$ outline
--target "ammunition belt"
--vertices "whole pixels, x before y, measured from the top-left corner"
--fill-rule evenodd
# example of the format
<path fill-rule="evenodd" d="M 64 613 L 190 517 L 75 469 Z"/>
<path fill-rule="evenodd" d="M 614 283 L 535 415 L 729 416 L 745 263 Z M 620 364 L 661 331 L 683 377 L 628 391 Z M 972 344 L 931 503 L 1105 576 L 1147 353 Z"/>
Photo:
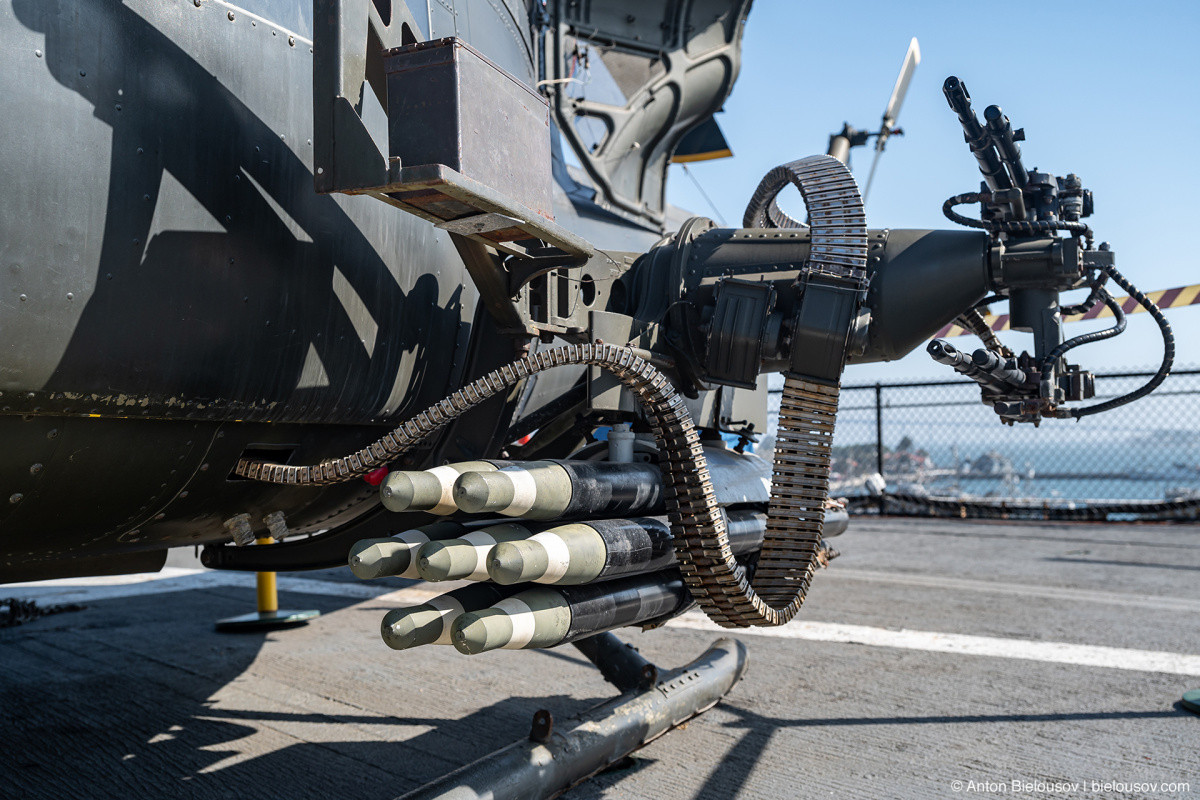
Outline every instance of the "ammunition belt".
<path fill-rule="evenodd" d="M 754 591 L 769 604 L 764 608 L 741 608 L 735 624 L 779 625 L 791 619 L 802 605 L 815 569 L 821 564 L 821 534 L 828 491 L 832 443 L 840 387 L 798 375 L 786 375 L 781 401 L 766 532 L 753 583 Z M 798 187 L 809 213 L 812 246 L 803 281 L 849 284 L 859 290 L 860 304 L 869 282 L 865 214 L 855 180 L 842 163 L 828 156 L 813 156 L 772 169 L 761 181 L 746 212 L 745 224 L 754 227 L 785 227 L 772 211 L 777 208 L 776 197 L 788 184 Z"/>
<path fill-rule="evenodd" d="M 678 566 L 693 597 L 709 617 L 726 628 L 785 624 L 801 607 L 818 558 L 828 485 L 830 453 L 839 388 L 789 375 L 784 387 L 766 534 L 753 585 L 734 557 L 695 425 L 669 379 L 627 347 L 597 343 L 558 347 L 527 356 L 477 379 L 355 454 L 309 466 L 291 466 L 241 459 L 234 471 L 243 477 L 280 484 L 327 485 L 363 475 L 392 461 L 467 410 L 533 374 L 559 366 L 585 364 L 601 367 L 615 375 L 644 409 L 660 448 L 668 510 Z M 861 201 L 852 177 L 839 161 L 819 155 L 777 168 L 765 178 L 775 184 L 759 191 L 771 200 L 788 182 L 798 186 L 808 205 L 812 230 L 811 273 L 866 286 L 866 236 Z"/>

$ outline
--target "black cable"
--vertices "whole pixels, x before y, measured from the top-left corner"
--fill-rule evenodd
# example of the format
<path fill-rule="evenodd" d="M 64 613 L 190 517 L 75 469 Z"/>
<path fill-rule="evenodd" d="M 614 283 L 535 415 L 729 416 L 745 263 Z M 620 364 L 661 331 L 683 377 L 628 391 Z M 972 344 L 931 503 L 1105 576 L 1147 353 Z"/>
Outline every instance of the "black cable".
<path fill-rule="evenodd" d="M 982 202 L 981 194 L 977 192 L 956 195 L 947 199 L 943 205 L 943 214 L 951 221 L 964 226 L 992 231 L 992 222 L 970 218 L 953 211 L 953 206 Z"/>
<path fill-rule="evenodd" d="M 1013 354 L 1011 350 L 1003 345 L 977 308 L 973 307 L 955 319 L 956 324 L 972 333 L 980 339 L 986 349 L 1002 357 L 1011 357 Z"/>
<path fill-rule="evenodd" d="M 979 301 L 971 308 L 975 309 L 990 306 L 996 303 L 1003 302 L 1007 302 L 1009 298 L 1002 295 L 991 295 Z"/>
<path fill-rule="evenodd" d="M 992 233 L 1005 233 L 1023 236 L 1030 236 L 1061 230 L 1083 234 L 1090 238 L 1092 233 L 1086 223 L 1060 220 L 1022 221 L 979 220 L 961 215 L 953 210 L 954 206 L 982 202 L 990 202 L 991 193 L 972 192 L 953 196 L 947 199 L 943 205 L 943 214 L 953 222 L 968 227 L 986 230 Z"/>
<path fill-rule="evenodd" d="M 1079 335 L 1061 343 L 1042 360 L 1041 369 L 1041 377 L 1043 381 L 1051 381 L 1055 363 L 1068 351 L 1082 345 L 1111 338 L 1123 332 L 1127 325 L 1126 315 L 1121 307 L 1106 290 L 1100 288 L 1099 293 L 1100 297 L 1114 314 L 1115 323 L 1112 327 Z"/>
<path fill-rule="evenodd" d="M 1090 282 L 1091 290 L 1083 302 L 1075 305 L 1060 307 L 1060 314 L 1065 317 L 1087 313 L 1094 307 L 1096 303 L 1102 299 L 1101 293 L 1109 277 L 1107 273 L 1101 272 L 1096 278 Z"/>
<path fill-rule="evenodd" d="M 1053 415 L 1059 418 L 1080 418 L 1112 409 L 1126 404 L 1147 395 L 1160 385 L 1169 374 L 1173 363 L 1175 351 L 1174 335 L 1170 325 L 1160 309 L 1144 294 L 1131 283 L 1113 266 L 1104 266 L 1100 268 L 1119 286 L 1138 302 L 1154 318 L 1160 329 L 1164 343 L 1163 359 L 1156 373 L 1141 387 L 1120 397 L 1091 406 L 1059 411 Z"/>

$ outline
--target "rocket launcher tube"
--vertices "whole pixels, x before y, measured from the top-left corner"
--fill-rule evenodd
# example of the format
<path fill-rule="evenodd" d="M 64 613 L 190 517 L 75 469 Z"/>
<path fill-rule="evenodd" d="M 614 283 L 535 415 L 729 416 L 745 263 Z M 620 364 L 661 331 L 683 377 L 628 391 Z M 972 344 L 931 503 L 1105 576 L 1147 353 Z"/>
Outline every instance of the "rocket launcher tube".
<path fill-rule="evenodd" d="M 534 535 L 534 531 L 515 523 L 504 523 L 472 531 L 457 538 L 431 542 L 421 545 L 415 554 L 416 570 L 419 576 L 429 581 L 440 581 L 460 579 L 479 581 L 487 580 L 486 558 L 489 551 L 499 543 L 528 538 Z"/>
<path fill-rule="evenodd" d="M 451 640 L 456 649 L 469 655 L 496 649 L 523 649 L 552 647 L 616 628 L 647 622 L 676 614 L 693 602 L 677 570 L 626 577 L 609 582 L 551 589 L 539 588 L 522 591 L 484 610 L 461 614 L 451 626 Z"/>
<path fill-rule="evenodd" d="M 550 647 L 561 642 L 570 630 L 572 615 L 567 601 L 557 591 L 539 588 L 526 590 L 500 601 L 489 608 L 460 615 L 451 626 L 451 642 L 460 652 L 470 655 L 497 649 L 521 649 Z"/>
<path fill-rule="evenodd" d="M 507 585 L 525 582 L 559 585 L 577 585 L 629 575 L 660 571 L 675 564 L 674 549 L 668 523 L 663 517 L 596 520 L 550 528 L 526 539 L 497 544 L 487 556 L 487 571 L 493 581 Z M 726 513 L 731 544 L 735 556 L 761 549 L 765 528 L 766 516 L 760 512 L 734 511 Z"/>
<path fill-rule="evenodd" d="M 465 612 L 486 609 L 513 593 L 513 589 L 486 583 L 477 583 L 465 586 L 434 598 L 424 604 L 392 610 L 385 615 L 381 624 L 381 635 L 385 643 L 393 649 L 401 650 L 427 644 L 451 644 L 450 629 L 455 619 Z"/>
<path fill-rule="evenodd" d="M 438 515 L 446 515 L 458 510 L 453 500 L 452 488 L 456 479 L 464 472 L 483 472 L 492 471 L 513 463 L 508 461 L 480 460 L 445 465 L 426 470 L 393 471 L 387 475 L 380 487 L 380 497 L 383 504 L 388 510 L 399 512 L 406 511 L 424 511 Z"/>
<path fill-rule="evenodd" d="M 497 544 L 487 555 L 486 569 L 491 579 L 499 584 L 510 585 L 527 582 L 567 585 L 590 583 L 602 576 L 607 565 L 607 543 L 601 530 L 604 523 L 597 521 L 559 526 L 534 535 L 529 539 Z M 643 538 L 639 535 L 645 533 L 636 520 L 614 520 L 602 522 L 629 523 L 631 537 Z"/>
<path fill-rule="evenodd" d="M 656 512 L 663 509 L 664 493 L 660 469 L 650 464 L 579 461 L 538 461 L 509 466 L 495 471 L 464 472 L 453 485 L 453 499 L 459 509 L 472 513 L 493 513 L 536 520 L 606 516 Z"/>
<path fill-rule="evenodd" d="M 359 541 L 352 546 L 348 555 L 348 564 L 353 574 L 360 579 L 369 579 L 386 576 L 396 576 L 408 578 L 418 578 L 413 552 L 427 542 L 460 537 L 470 529 L 460 523 L 440 522 L 403 532 L 388 538 L 372 538 Z"/>

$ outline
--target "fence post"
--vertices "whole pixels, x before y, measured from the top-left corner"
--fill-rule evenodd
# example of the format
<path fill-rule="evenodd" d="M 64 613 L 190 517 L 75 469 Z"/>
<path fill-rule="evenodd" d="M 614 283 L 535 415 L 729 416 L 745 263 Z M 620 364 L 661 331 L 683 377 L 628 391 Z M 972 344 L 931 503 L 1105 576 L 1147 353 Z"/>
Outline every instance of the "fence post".
<path fill-rule="evenodd" d="M 882 396 L 882 382 L 877 382 L 875 386 L 876 436 L 876 464 L 877 472 L 882 478 L 884 474 Z M 879 497 L 879 513 L 884 515 L 886 504 L 886 484 Z"/>

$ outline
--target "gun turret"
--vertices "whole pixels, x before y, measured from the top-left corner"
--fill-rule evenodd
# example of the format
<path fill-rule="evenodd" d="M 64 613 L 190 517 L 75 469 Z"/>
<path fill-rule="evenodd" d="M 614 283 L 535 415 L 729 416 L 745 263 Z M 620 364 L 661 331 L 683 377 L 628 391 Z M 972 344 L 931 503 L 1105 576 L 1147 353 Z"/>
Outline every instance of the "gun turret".
<path fill-rule="evenodd" d="M 1044 417 L 1081 417 L 1120 406 L 1148 393 L 1163 381 L 1173 362 L 1173 334 L 1158 308 L 1115 269 L 1115 256 L 1105 243 L 1093 250 L 1093 232 L 1082 220 L 1092 213 L 1092 195 L 1074 173 L 1061 177 L 1025 168 L 1017 142 L 1026 140 L 1023 129 L 1014 130 L 1009 119 L 997 104 L 986 107 L 982 126 L 972 110 L 966 86 L 954 75 L 945 80 L 943 91 L 962 126 L 968 144 L 991 191 L 964 193 L 947 199 L 942 210 L 955 223 L 987 231 L 991 242 L 988 257 L 993 300 L 1009 300 L 1012 328 L 1033 333 L 1033 352 L 1014 359 L 988 349 L 977 351 L 971 359 L 939 339 L 928 346 L 929 355 L 982 385 L 983 397 L 1005 422 L 1038 422 Z M 1067 408 L 1065 404 L 1094 396 L 1093 375 L 1066 362 L 1064 355 L 1076 346 L 1118 335 L 1125 329 L 1124 313 L 1104 287 L 1110 279 L 1146 308 L 1163 331 L 1164 357 L 1158 373 L 1144 386 L 1119 398 L 1083 408 Z M 1062 314 L 1084 313 L 1103 301 L 1112 311 L 1117 323 L 1112 328 L 1062 340 Z M 1087 298 L 1078 305 L 1060 308 L 1060 292 L 1084 287 L 1091 288 Z M 982 207 L 978 220 L 954 212 L 953 207 L 976 202 Z"/>

